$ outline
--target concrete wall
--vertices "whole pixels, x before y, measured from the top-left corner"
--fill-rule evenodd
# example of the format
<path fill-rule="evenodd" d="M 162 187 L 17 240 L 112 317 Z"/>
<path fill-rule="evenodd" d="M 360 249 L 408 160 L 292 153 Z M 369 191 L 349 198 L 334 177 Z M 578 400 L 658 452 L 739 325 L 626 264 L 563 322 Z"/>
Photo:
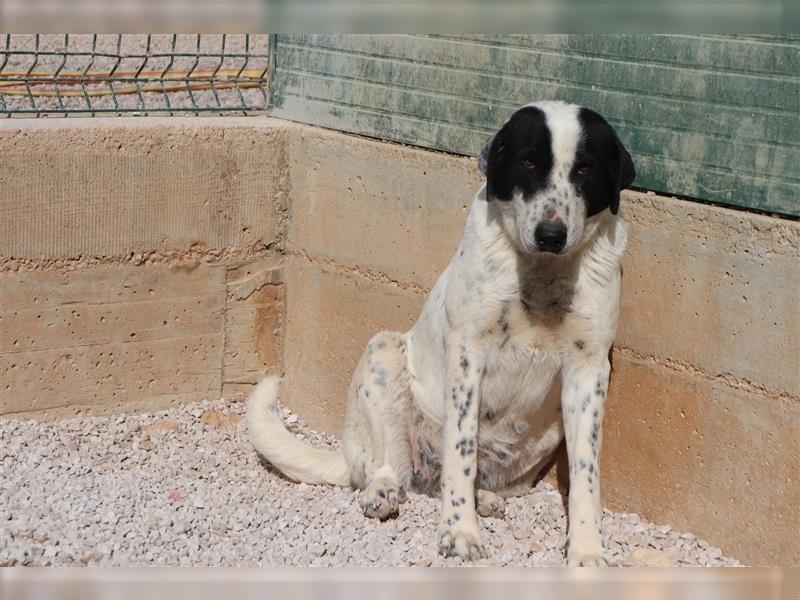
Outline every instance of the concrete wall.
<path fill-rule="evenodd" d="M 273 120 L 210 119 L 129 122 L 102 120 L 14 124 L 0 131 L 0 154 L 13 156 L 14 169 L 0 171 L 3 395 L 2 412 L 22 412 L 53 407 L 115 407 L 242 393 L 262 370 L 286 371 L 283 399 L 315 427 L 340 433 L 346 386 L 365 342 L 379 329 L 407 329 L 415 320 L 426 294 L 457 245 L 466 213 L 481 179 L 470 160 Z M 632 231 L 624 265 L 621 324 L 614 356 L 603 452 L 603 501 L 608 506 L 696 532 L 751 564 L 798 564 L 800 519 L 800 330 L 800 224 L 647 194 L 625 193 L 622 207 Z"/>
<path fill-rule="evenodd" d="M 0 338 L 1 413 L 67 414 L 81 411 L 104 412 L 125 408 L 162 407 L 176 401 L 220 397 L 256 380 L 265 368 L 281 368 L 284 307 L 283 246 L 286 224 L 288 168 L 284 127 L 248 119 L 181 120 L 98 119 L 86 120 L 59 119 L 53 120 L 5 120 L 0 131 L 0 266 L 2 334 Z"/>

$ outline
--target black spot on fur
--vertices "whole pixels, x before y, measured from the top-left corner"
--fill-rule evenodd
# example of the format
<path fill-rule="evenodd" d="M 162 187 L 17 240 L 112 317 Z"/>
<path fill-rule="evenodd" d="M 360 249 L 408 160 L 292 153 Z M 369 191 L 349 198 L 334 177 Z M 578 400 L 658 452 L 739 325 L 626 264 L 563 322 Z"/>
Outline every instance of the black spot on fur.
<path fill-rule="evenodd" d="M 385 387 L 388 382 L 388 371 L 382 366 L 378 363 L 372 366 L 371 372 L 374 376 L 374 384 L 380 387 Z"/>
<path fill-rule="evenodd" d="M 465 375 L 466 375 L 467 372 L 470 364 L 468 360 L 465 356 L 461 357 L 460 365 Z"/>
<path fill-rule="evenodd" d="M 463 419 L 467 416 L 469 405 L 465 403 L 459 407 L 459 415 L 457 427 L 460 432 L 462 429 L 462 425 Z"/>
<path fill-rule="evenodd" d="M 508 333 L 509 328 L 509 324 L 507 319 L 505 309 L 498 322 L 498 323 L 503 333 L 504 334 Z"/>
<path fill-rule="evenodd" d="M 583 350 L 585 345 L 585 342 L 582 340 L 576 340 L 575 343 L 575 347 L 579 350 Z"/>
<path fill-rule="evenodd" d="M 605 393 L 605 387 L 601 378 L 598 377 L 595 387 L 595 393 L 598 395 L 604 395 Z"/>
<path fill-rule="evenodd" d="M 456 443 L 455 449 L 459 451 L 461 456 L 464 457 L 475 452 L 475 438 L 463 438 Z"/>

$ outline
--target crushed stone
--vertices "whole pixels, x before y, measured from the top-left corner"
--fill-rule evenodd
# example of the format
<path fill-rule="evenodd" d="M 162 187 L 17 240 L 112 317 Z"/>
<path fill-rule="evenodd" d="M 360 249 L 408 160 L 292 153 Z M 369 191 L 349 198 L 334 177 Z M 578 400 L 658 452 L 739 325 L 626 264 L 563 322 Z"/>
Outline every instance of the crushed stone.
<path fill-rule="evenodd" d="M 199 402 L 151 414 L 80 418 L 49 422 L 21 419 L 0 420 L 0 565 L 91 565 L 114 566 L 158 565 L 233 566 L 437 566 L 462 564 L 459 558 L 444 559 L 436 554 L 438 499 L 411 493 L 398 518 L 381 523 L 362 516 L 357 490 L 293 483 L 278 474 L 256 454 L 248 440 L 243 403 Z M 540 483 L 523 497 L 507 499 L 504 519 L 479 519 L 489 556 L 477 564 L 527 566 L 563 566 L 567 522 L 562 495 L 548 483 Z M 739 566 L 740 562 L 696 536 L 642 520 L 638 515 L 603 511 L 602 525 L 606 556 L 611 565 Z M 316 446 L 339 447 L 336 439 L 309 429 L 301 419 L 281 407 L 288 429 Z"/>

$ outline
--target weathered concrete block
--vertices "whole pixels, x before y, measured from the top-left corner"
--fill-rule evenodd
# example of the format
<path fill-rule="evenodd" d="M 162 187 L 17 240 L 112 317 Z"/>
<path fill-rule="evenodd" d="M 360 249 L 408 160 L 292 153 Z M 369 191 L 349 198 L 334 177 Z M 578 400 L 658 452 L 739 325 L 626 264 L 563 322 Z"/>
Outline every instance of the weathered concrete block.
<path fill-rule="evenodd" d="M 648 518 L 688 530 L 717 544 L 727 553 L 753 565 L 792 565 L 800 563 L 800 511 L 800 422 L 795 401 L 768 398 L 757 392 L 729 388 L 725 381 L 675 369 L 654 361 L 628 357 L 622 352 L 616 352 L 604 428 L 604 447 L 601 466 L 603 503 L 611 509 L 639 513 Z"/>
<path fill-rule="evenodd" d="M 650 355 L 693 366 L 714 375 L 726 376 L 734 387 L 761 386 L 769 393 L 800 398 L 800 316 L 798 306 L 800 295 L 800 223 L 652 195 L 625 193 L 623 208 L 630 225 L 630 240 L 624 259 L 620 325 L 617 344 L 645 355 Z"/>
<path fill-rule="evenodd" d="M 282 192 L 286 175 L 284 128 L 274 122 L 257 124 L 250 120 L 156 120 L 129 118 L 102 119 L 15 120 L 5 123 L 0 134 L 0 155 L 4 158 L 0 175 L 0 257 L 23 259 L 59 259 L 90 256 L 126 256 L 133 253 L 167 253 L 195 247 L 207 249 L 258 248 L 276 243 L 282 232 L 284 208 Z"/>
<path fill-rule="evenodd" d="M 124 406 L 167 405 L 174 400 L 218 397 L 220 389 L 225 295 L 225 271 L 222 267 L 203 264 L 191 269 L 152 265 L 145 267 L 110 265 L 74 270 L 40 270 L 2 273 L 2 332 L 0 354 L 3 387 L 0 414 L 68 408 L 110 410 Z"/>
<path fill-rule="evenodd" d="M 292 171 L 293 197 L 289 235 L 289 246 L 316 256 L 385 275 L 402 283 L 411 283 L 427 288 L 431 287 L 450 260 L 458 245 L 469 208 L 481 184 L 480 174 L 473 159 L 456 157 L 319 130 L 304 129 L 293 133 L 294 155 L 303 166 Z"/>

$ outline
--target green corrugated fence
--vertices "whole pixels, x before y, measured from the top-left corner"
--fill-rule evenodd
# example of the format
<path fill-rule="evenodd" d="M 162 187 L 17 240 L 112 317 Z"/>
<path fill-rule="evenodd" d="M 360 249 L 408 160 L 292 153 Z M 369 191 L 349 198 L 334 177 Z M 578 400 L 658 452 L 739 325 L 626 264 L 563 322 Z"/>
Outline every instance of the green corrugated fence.
<path fill-rule="evenodd" d="M 517 106 L 536 100 L 558 99 L 592 107 L 614 124 L 637 164 L 636 187 L 749 208 L 800 216 L 800 36 L 638 35 L 279 35 L 276 39 L 270 115 L 354 133 L 463 154 L 476 154 L 487 138 Z"/>

